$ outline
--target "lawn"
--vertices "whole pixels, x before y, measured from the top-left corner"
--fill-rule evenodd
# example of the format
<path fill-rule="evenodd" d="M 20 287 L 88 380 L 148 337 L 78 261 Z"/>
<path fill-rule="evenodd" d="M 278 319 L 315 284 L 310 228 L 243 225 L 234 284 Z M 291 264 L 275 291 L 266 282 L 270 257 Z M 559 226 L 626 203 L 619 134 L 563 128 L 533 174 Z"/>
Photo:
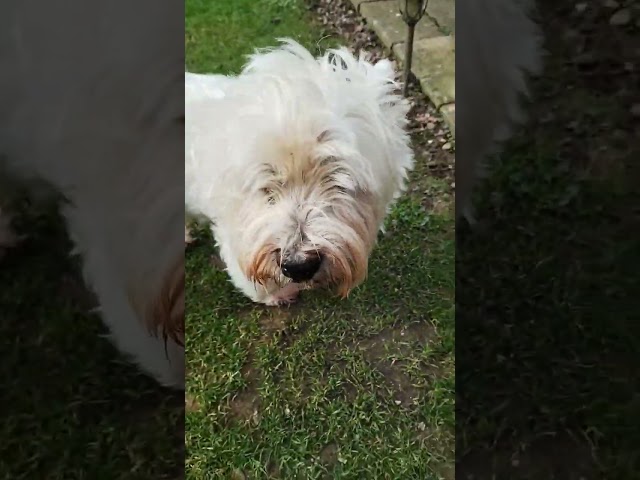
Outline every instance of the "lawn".
<path fill-rule="evenodd" d="M 371 259 L 369 279 L 345 301 L 312 291 L 290 308 L 270 308 L 254 305 L 233 288 L 225 273 L 213 267 L 214 241 L 203 231 L 187 253 L 187 348 L 186 479 L 239 478 L 429 479 L 452 478 L 454 415 L 454 225 L 452 216 L 450 180 L 427 175 L 426 158 L 418 154 L 418 165 L 408 192 L 397 205 Z M 246 55 L 256 47 L 274 45 L 276 37 L 291 36 L 317 52 L 319 47 L 333 44 L 340 39 L 321 40 L 323 33 L 311 20 L 299 1 L 187 0 L 186 5 L 186 67 L 193 72 L 238 73 Z"/>

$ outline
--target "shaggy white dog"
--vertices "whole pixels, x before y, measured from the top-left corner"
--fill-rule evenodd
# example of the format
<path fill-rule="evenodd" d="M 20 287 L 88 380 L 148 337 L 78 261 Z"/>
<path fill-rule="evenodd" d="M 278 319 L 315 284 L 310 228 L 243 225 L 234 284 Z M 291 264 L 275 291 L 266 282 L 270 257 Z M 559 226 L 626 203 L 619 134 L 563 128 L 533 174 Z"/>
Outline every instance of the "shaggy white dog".
<path fill-rule="evenodd" d="M 162 384 L 182 388 L 184 384 L 184 351 L 182 347 L 184 322 L 184 244 L 180 233 L 184 223 L 182 174 L 184 127 L 183 80 L 184 60 L 182 22 L 175 19 L 182 9 L 149 0 L 101 2 L 94 1 L 40 2 L 32 0 L 9 0 L 0 4 L 0 179 L 7 185 L 43 185 L 64 199 L 62 212 L 77 254 L 82 257 L 84 278 L 97 295 L 101 314 L 116 345 Z M 10 244 L 16 242 L 5 218 L 0 218 L 0 240 Z"/>
<path fill-rule="evenodd" d="M 362 54 L 358 59 L 345 49 L 331 50 L 320 58 L 315 58 L 303 47 L 291 40 L 283 39 L 281 47 L 256 53 L 238 77 L 186 74 L 185 206 L 189 217 L 210 222 L 223 261 L 234 285 L 254 301 L 272 305 L 289 303 L 295 300 L 300 290 L 320 286 L 330 287 L 343 296 L 365 279 L 368 259 L 388 209 L 404 187 L 406 177 L 414 162 L 408 135 L 404 131 L 409 104 L 398 95 L 392 63 L 383 59 L 373 66 Z"/>
<path fill-rule="evenodd" d="M 497 153 L 501 144 L 510 137 L 513 127 L 525 119 L 520 100 L 528 95 L 527 76 L 539 74 L 542 69 L 542 37 L 538 25 L 530 18 L 534 7 L 533 0 L 494 0 L 486 2 L 475 0 L 457 0 L 456 5 L 456 50 L 458 54 L 456 65 L 456 132 L 456 213 L 458 217 L 466 217 L 471 224 L 475 223 L 471 202 L 473 190 L 484 172 L 485 162 L 493 154 Z"/>

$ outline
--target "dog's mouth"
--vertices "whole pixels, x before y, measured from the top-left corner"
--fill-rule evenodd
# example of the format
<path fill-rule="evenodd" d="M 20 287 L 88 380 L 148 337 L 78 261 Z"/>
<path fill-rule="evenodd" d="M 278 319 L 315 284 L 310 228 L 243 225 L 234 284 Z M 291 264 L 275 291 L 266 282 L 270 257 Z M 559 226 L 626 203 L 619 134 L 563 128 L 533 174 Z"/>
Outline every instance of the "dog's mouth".
<path fill-rule="evenodd" d="M 279 268 L 279 275 L 275 280 L 279 287 L 292 283 L 296 284 L 300 290 L 325 289 L 330 291 L 334 291 L 339 295 L 343 297 L 347 296 L 352 287 L 351 282 L 352 276 L 348 273 L 344 271 L 344 266 L 332 255 L 328 253 L 318 252 L 314 251 L 311 258 L 297 263 L 293 262 L 293 267 L 285 262 L 281 262 L 280 256 L 276 257 Z"/>
<path fill-rule="evenodd" d="M 363 254 L 358 260 L 362 263 L 357 263 L 351 247 L 347 246 L 334 250 L 314 249 L 285 251 L 273 246 L 269 248 L 263 248 L 254 258 L 246 273 L 250 280 L 268 290 L 275 288 L 282 288 L 289 284 L 296 284 L 300 290 L 308 290 L 320 288 L 331 290 L 341 297 L 346 297 L 355 286 L 360 283 L 366 274 L 366 258 Z"/>
<path fill-rule="evenodd" d="M 255 283 L 269 289 L 275 286 L 281 288 L 289 284 L 294 283 L 304 289 L 312 289 L 324 283 L 322 279 L 327 276 L 323 273 L 325 269 L 323 256 L 319 253 L 310 254 L 302 253 L 287 253 L 283 254 L 281 249 L 273 247 L 268 249 L 262 249 L 253 259 L 246 271 L 247 277 Z"/>

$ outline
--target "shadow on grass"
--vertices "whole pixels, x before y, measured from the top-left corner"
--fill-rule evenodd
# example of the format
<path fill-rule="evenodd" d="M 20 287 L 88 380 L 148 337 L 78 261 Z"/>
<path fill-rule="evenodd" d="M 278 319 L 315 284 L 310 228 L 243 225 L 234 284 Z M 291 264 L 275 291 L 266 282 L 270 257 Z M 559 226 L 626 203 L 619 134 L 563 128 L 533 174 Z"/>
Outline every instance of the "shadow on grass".
<path fill-rule="evenodd" d="M 70 246 L 59 220 L 54 214 L 38 218 L 24 218 L 22 231 L 30 237 L 17 248 L 8 252 L 0 265 L 0 336 L 2 340 L 0 370 L 0 403 L 2 410 L 0 425 L 0 478 L 24 479 L 38 478 L 59 479 L 88 478 L 173 478 L 183 470 L 184 403 L 182 395 L 161 388 L 123 360 L 109 342 L 100 336 L 107 333 L 98 317 L 86 313 L 94 302 L 83 286 L 77 267 L 68 257 Z"/>
<path fill-rule="evenodd" d="M 614 453 L 618 458 L 601 458 L 609 470 L 628 474 L 638 470 L 637 447 L 640 437 L 628 422 L 640 414 L 637 393 L 640 386 L 637 357 L 640 335 L 637 281 L 632 279 L 640 266 L 637 240 L 630 236 L 630 224 L 613 213 L 615 205 L 606 208 L 612 214 L 596 218 L 576 212 L 558 210 L 526 219 L 506 216 L 492 226 L 491 238 L 460 239 L 457 269 L 457 364 L 458 422 L 464 421 L 462 431 L 470 435 L 458 448 L 463 452 L 478 441 L 490 448 L 497 446 L 505 475 L 527 470 L 527 464 L 540 469 L 540 474 L 529 478 L 598 478 L 595 454 L 606 457 Z M 620 470 L 610 470 L 612 460 Z M 629 200 L 622 200 L 622 208 L 626 209 Z M 596 208 L 585 201 L 583 208 Z M 512 456 L 517 469 L 511 469 Z"/>
<path fill-rule="evenodd" d="M 566 41 L 569 24 L 576 21 L 570 6 L 547 4 L 543 10 L 549 51 L 547 78 L 539 82 L 528 138 L 513 141 L 483 192 L 482 212 L 489 222 L 486 234 L 459 231 L 457 246 L 456 325 L 458 474 L 483 478 L 563 479 L 636 478 L 640 467 L 640 433 L 635 419 L 640 417 L 640 369 L 637 355 L 640 350 L 640 310 L 638 274 L 640 267 L 640 244 L 638 234 L 638 144 L 626 96 L 632 93 L 629 76 L 607 76 L 619 51 L 607 17 L 601 12 L 579 20 L 590 43 L 596 68 L 587 75 L 582 66 L 571 62 L 573 44 Z"/>

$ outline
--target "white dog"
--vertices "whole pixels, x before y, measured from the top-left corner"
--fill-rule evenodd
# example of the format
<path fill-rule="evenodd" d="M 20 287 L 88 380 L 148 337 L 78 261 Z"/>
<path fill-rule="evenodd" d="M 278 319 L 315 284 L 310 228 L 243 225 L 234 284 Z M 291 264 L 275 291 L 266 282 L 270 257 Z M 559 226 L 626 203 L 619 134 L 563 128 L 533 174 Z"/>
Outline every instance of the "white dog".
<path fill-rule="evenodd" d="M 254 301 L 270 305 L 290 303 L 295 300 L 300 290 L 317 286 L 331 287 L 344 297 L 365 278 L 370 254 L 388 209 L 403 189 L 408 171 L 414 166 L 409 137 L 404 130 L 409 105 L 396 92 L 395 74 L 390 62 L 383 60 L 372 66 L 362 55 L 357 59 L 345 49 L 333 50 L 317 59 L 296 42 L 285 39 L 280 47 L 255 54 L 238 77 L 186 74 L 185 206 L 189 217 L 209 221 L 220 250 L 220 255 L 235 286 Z"/>
<path fill-rule="evenodd" d="M 184 226 L 182 145 L 184 132 L 183 65 L 182 22 L 175 19 L 181 10 L 149 0 L 133 2 L 70 1 L 61 3 L 9 0 L 0 4 L 0 178 L 7 184 L 44 185 L 65 199 L 62 212 L 77 254 L 82 257 L 84 278 L 97 295 L 101 314 L 116 345 L 163 385 L 184 387 L 184 246 L 180 229 Z M 7 244 L 16 243 L 5 215 L 0 221 L 0 240 Z"/>
<path fill-rule="evenodd" d="M 471 225 L 475 223 L 471 202 L 473 190 L 484 171 L 485 163 L 489 156 L 498 152 L 500 145 L 511 135 L 513 127 L 524 120 L 521 104 L 522 98 L 528 95 L 527 76 L 540 74 L 542 67 L 542 37 L 538 25 L 530 18 L 533 11 L 533 2 L 529 0 L 495 0 L 484 2 L 473 0 L 458 0 L 456 4 L 456 49 L 459 55 L 456 64 L 456 103 L 457 107 L 456 170 L 456 215 L 467 219 Z"/>

